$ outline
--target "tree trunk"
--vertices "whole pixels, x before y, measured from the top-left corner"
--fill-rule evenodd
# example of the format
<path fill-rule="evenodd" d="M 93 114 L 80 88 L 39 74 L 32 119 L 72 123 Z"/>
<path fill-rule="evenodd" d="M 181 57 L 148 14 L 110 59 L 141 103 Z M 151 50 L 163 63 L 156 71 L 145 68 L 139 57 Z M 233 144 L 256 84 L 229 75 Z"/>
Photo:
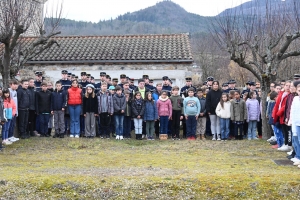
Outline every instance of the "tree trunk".
<path fill-rule="evenodd" d="M 2 79 L 3 83 L 3 87 L 6 88 L 10 87 L 9 86 L 10 76 L 10 58 L 11 58 L 10 54 L 9 45 L 6 45 L 5 48 L 5 50 L 3 58 L 3 64 L 2 62 L 3 67 L 1 71 Z"/>
<path fill-rule="evenodd" d="M 262 93 L 261 98 L 262 114 L 261 112 L 262 124 L 262 139 L 269 139 L 271 136 L 271 132 L 270 125 L 269 127 L 267 116 L 266 118 L 267 101 L 268 91 L 269 93 L 270 80 L 267 78 L 263 78 L 262 83 L 261 91 Z"/>

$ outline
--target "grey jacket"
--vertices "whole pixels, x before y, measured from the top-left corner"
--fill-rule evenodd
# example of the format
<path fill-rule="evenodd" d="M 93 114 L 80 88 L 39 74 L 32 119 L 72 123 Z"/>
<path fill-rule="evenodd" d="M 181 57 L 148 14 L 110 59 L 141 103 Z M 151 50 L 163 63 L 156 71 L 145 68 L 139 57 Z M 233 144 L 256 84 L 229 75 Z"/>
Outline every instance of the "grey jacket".
<path fill-rule="evenodd" d="M 113 98 L 112 97 L 108 91 L 105 92 L 105 93 L 107 96 L 106 100 L 106 104 L 108 107 L 108 113 L 113 114 L 114 112 Z M 98 108 L 99 114 L 103 113 L 102 111 L 101 98 L 104 93 L 101 91 L 99 91 L 98 95 L 97 93 L 98 104 Z"/>
<path fill-rule="evenodd" d="M 235 99 L 231 101 L 231 109 L 230 107 L 231 115 L 231 120 L 234 121 L 242 121 L 247 120 L 248 116 L 247 113 L 247 109 L 245 101 L 242 99 L 241 99 L 238 101 L 236 101 Z"/>
<path fill-rule="evenodd" d="M 126 98 L 122 93 L 120 96 L 116 94 L 113 96 L 114 112 L 116 114 L 125 114 L 120 112 L 122 110 L 124 110 L 125 112 L 126 106 Z"/>

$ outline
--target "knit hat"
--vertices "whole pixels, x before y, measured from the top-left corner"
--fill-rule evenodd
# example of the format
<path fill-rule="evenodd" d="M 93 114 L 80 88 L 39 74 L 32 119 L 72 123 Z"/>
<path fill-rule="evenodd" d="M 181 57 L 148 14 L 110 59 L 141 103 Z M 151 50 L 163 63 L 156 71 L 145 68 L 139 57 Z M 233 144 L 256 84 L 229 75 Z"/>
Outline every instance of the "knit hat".
<path fill-rule="evenodd" d="M 94 85 L 90 84 L 86 85 L 86 88 L 91 87 L 93 89 L 95 89 Z"/>
<path fill-rule="evenodd" d="M 110 90 L 115 90 L 115 87 L 114 86 L 110 86 L 109 89 Z"/>

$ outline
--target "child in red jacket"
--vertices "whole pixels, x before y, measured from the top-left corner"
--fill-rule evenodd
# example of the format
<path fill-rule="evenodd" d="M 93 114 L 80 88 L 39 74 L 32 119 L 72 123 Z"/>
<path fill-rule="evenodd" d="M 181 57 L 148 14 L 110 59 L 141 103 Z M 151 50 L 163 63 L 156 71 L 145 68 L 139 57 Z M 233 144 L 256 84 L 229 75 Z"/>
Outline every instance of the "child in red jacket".
<path fill-rule="evenodd" d="M 284 140 L 285 144 L 281 147 L 281 150 L 288 151 L 290 151 L 292 147 L 288 146 L 288 142 L 289 128 L 286 124 L 285 121 L 285 110 L 287 98 L 288 97 L 290 93 L 290 89 L 291 81 L 286 81 L 284 86 L 284 90 L 280 92 L 278 96 L 272 113 L 272 117 L 274 121 L 274 125 L 275 124 L 278 122 L 279 122 L 281 131 L 282 131 L 285 141 Z"/>

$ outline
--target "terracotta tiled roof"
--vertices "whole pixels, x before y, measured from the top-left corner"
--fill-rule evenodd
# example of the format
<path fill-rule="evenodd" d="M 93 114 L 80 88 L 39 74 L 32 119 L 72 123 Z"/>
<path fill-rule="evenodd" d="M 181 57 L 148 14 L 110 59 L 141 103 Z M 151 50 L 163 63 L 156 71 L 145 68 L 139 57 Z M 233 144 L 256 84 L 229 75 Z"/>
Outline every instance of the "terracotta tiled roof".
<path fill-rule="evenodd" d="M 109 36 L 73 36 L 55 37 L 60 46 L 55 45 L 50 49 L 45 51 L 41 54 L 33 58 L 29 63 L 74 63 L 78 62 L 83 63 L 95 62 L 93 63 L 110 62 L 122 62 L 120 63 L 132 62 L 193 62 L 189 37 L 187 34 L 171 34 L 167 35 L 131 35 Z M 36 39 L 32 37 L 24 38 L 24 45 L 31 43 Z"/>

